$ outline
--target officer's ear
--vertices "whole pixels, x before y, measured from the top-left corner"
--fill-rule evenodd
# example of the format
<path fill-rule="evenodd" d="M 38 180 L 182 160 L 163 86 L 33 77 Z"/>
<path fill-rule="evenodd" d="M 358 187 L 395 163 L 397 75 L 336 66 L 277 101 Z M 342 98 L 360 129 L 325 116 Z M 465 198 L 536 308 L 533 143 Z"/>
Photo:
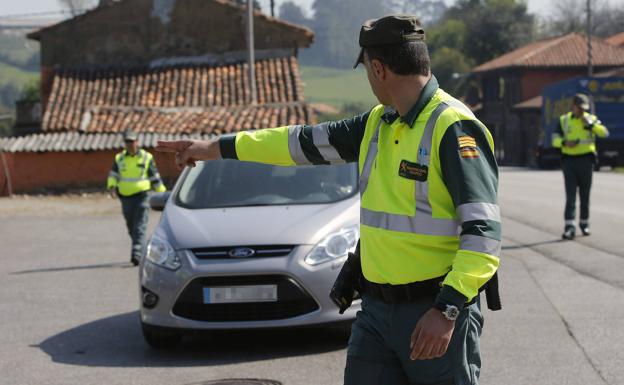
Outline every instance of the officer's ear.
<path fill-rule="evenodd" d="M 383 63 L 379 60 L 377 59 L 373 59 L 369 61 L 372 74 L 378 81 L 383 81 L 386 79 L 387 75 L 387 69 Z"/>

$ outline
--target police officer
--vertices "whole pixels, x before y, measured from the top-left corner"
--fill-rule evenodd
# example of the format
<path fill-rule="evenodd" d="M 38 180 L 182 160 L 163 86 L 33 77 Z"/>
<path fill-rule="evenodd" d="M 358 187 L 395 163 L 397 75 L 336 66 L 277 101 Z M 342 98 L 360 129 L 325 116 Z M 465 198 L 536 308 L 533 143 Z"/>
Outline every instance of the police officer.
<path fill-rule="evenodd" d="M 579 226 L 584 236 L 590 235 L 589 218 L 589 208 L 590 192 L 592 181 L 593 167 L 596 160 L 596 147 L 595 140 L 596 136 L 604 138 L 608 135 L 608 130 L 595 115 L 588 112 L 590 106 L 588 96 L 580 93 L 574 96 L 572 104 L 572 111 L 560 116 L 559 125 L 552 137 L 552 146 L 561 149 L 562 159 L 562 167 L 564 176 L 566 195 L 566 199 L 564 215 L 565 225 L 562 238 L 570 240 L 575 238 L 575 226 L 576 192 L 578 188 L 580 199 L 580 217 Z"/>
<path fill-rule="evenodd" d="M 147 228 L 148 212 L 147 192 L 151 189 L 163 193 L 166 189 L 157 170 L 153 155 L 138 146 L 138 135 L 130 130 L 124 133 L 125 150 L 117 154 L 107 180 L 107 187 L 113 196 L 118 196 L 121 202 L 122 210 L 132 242 L 131 257 L 131 263 L 137 266 L 142 255 Z"/>
<path fill-rule="evenodd" d="M 477 384 L 480 371 L 479 338 L 483 323 L 478 296 L 479 289 L 494 276 L 499 264 L 501 229 L 497 192 L 498 173 L 491 134 L 466 106 L 441 89 L 430 71 L 430 62 L 423 30 L 417 18 L 409 15 L 394 15 L 366 22 L 361 28 L 359 42 L 362 49 L 355 65 L 364 64 L 370 85 L 380 104 L 369 111 L 350 119 L 314 125 L 297 125 L 240 133 L 211 141 L 160 142 L 157 149 L 175 153 L 178 166 L 195 165 L 195 161 L 226 158 L 288 166 L 358 162 L 360 175 L 361 213 L 360 237 L 362 309 L 353 325 L 348 348 L 344 382 L 349 385 Z"/>

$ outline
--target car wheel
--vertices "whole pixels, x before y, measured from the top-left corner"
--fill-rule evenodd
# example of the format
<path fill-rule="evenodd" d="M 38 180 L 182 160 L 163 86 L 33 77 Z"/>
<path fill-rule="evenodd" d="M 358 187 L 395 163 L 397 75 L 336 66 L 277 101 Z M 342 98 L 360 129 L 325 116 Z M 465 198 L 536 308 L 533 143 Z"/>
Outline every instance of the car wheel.
<path fill-rule="evenodd" d="M 159 349 L 172 349 L 178 345 L 182 337 L 181 333 L 169 328 L 165 328 L 141 323 L 143 335 L 145 340 L 152 348 Z"/>

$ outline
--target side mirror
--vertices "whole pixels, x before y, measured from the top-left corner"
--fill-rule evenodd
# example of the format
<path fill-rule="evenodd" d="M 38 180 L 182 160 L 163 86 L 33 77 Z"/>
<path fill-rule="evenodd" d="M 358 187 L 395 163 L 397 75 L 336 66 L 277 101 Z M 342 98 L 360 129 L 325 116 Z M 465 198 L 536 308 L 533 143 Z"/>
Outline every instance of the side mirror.
<path fill-rule="evenodd" d="M 153 210 L 158 211 L 163 211 L 165 207 L 166 203 L 169 198 L 171 194 L 170 190 L 165 192 L 157 193 L 150 195 L 149 200 L 149 205 Z"/>

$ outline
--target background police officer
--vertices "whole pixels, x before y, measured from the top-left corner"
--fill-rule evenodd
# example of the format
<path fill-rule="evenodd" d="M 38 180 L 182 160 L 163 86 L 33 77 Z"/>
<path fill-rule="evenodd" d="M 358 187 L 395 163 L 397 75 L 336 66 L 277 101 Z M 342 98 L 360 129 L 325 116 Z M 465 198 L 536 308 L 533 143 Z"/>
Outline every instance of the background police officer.
<path fill-rule="evenodd" d="M 564 232 L 562 236 L 565 239 L 575 239 L 575 224 L 576 192 L 578 188 L 580 199 L 580 216 L 579 227 L 584 235 L 590 235 L 589 220 L 589 204 L 593 170 L 596 154 L 595 136 L 604 137 L 608 136 L 608 130 L 595 115 L 589 113 L 589 98 L 583 94 L 576 94 L 573 99 L 572 111 L 560 116 L 558 128 L 553 135 L 552 140 L 553 147 L 560 148 L 562 156 L 562 166 L 565 184 L 566 198 L 564 215 L 565 223 Z"/>
<path fill-rule="evenodd" d="M 397 15 L 369 21 L 361 27 L 359 42 L 362 49 L 356 63 L 364 63 L 370 85 L 380 104 L 369 111 L 351 119 L 312 126 L 299 125 L 239 133 L 211 141 L 160 142 L 157 149 L 176 153 L 177 166 L 194 165 L 195 161 L 228 158 L 282 165 L 326 164 L 355 162 L 359 164 L 361 205 L 360 250 L 363 281 L 362 309 L 352 327 L 345 372 L 345 385 L 477 384 L 480 368 L 479 338 L 483 322 L 478 299 L 478 290 L 495 275 L 499 262 L 501 231 L 497 192 L 498 172 L 490 133 L 463 104 L 439 88 L 436 78 L 431 75 L 424 32 L 415 16 Z"/>
<path fill-rule="evenodd" d="M 107 187 L 113 196 L 118 196 L 121 202 L 122 210 L 132 242 L 131 255 L 131 264 L 137 265 L 143 253 L 148 219 L 148 200 L 147 192 L 152 189 L 158 192 L 167 191 L 158 172 L 153 155 L 138 146 L 138 135 L 132 131 L 126 131 L 124 135 L 125 150 L 117 154 L 107 180 Z"/>

